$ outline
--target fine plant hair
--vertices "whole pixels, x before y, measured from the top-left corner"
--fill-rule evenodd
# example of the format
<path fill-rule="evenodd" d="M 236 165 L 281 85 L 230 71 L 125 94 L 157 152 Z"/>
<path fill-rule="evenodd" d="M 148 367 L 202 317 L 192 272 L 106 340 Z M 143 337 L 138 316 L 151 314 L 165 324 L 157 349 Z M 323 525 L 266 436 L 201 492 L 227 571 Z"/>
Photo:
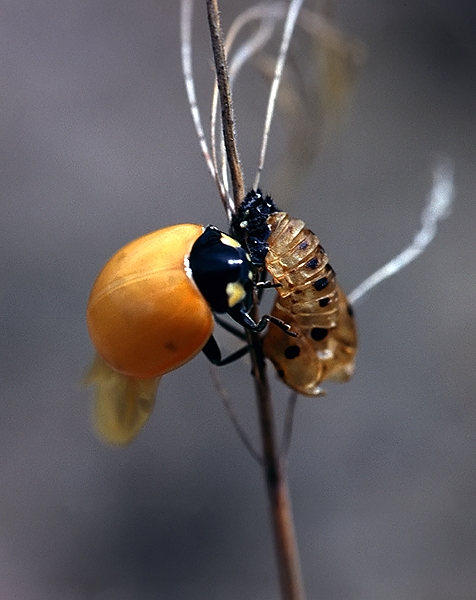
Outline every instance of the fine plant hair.
<path fill-rule="evenodd" d="M 312 31 L 323 47 L 335 49 L 344 55 L 348 48 L 341 33 L 321 15 L 302 8 L 303 0 L 260 3 L 251 7 L 238 16 L 225 37 L 222 32 L 217 0 L 206 0 L 207 11 L 216 76 L 212 97 L 209 142 L 204 129 L 195 91 L 192 44 L 193 0 L 181 0 L 181 46 L 184 80 L 193 122 L 207 167 L 216 183 L 219 194 L 229 221 L 245 196 L 245 182 L 236 143 L 232 88 L 243 66 L 253 60 L 264 48 L 278 28 L 281 27 L 281 39 L 274 63 L 259 155 L 253 187 L 257 189 L 265 160 L 271 126 L 289 47 L 296 26 Z M 214 384 L 228 411 L 239 436 L 262 467 L 269 498 L 282 600 L 301 600 L 305 599 L 285 470 L 285 457 L 290 443 L 296 395 L 292 395 L 285 421 L 283 440 L 278 442 L 274 424 L 275 419 L 260 334 L 247 331 L 246 338 L 248 343 L 257 404 L 261 439 L 261 455 L 251 446 L 232 409 L 228 394 L 214 375 Z M 453 169 L 450 159 L 441 159 L 434 167 L 432 188 L 421 218 L 421 226 L 412 243 L 358 286 L 348 297 L 352 304 L 360 303 L 368 292 L 387 278 L 399 272 L 423 252 L 436 235 L 438 222 L 449 214 L 454 196 Z M 239 48 L 234 48 L 237 36 L 250 21 L 258 24 Z M 259 317 L 255 304 L 253 318 Z M 218 120 L 218 105 L 222 116 Z"/>

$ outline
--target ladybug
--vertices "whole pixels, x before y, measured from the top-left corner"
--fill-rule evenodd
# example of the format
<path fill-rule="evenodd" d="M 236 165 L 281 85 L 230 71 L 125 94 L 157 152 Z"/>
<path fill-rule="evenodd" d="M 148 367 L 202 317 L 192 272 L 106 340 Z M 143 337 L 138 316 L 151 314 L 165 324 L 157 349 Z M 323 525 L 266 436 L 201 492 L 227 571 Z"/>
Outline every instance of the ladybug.
<path fill-rule="evenodd" d="M 248 254 L 237 240 L 213 227 L 193 224 L 178 224 L 147 234 L 129 243 L 112 256 L 100 272 L 91 290 L 87 308 L 87 323 L 91 339 L 98 355 L 87 377 L 87 382 L 96 385 L 95 408 L 95 424 L 100 436 L 111 443 L 124 444 L 132 440 L 145 422 L 153 408 L 157 386 L 162 375 L 183 365 L 202 350 L 213 364 L 226 364 L 246 352 L 247 347 L 224 360 L 212 334 L 214 322 L 213 313 L 228 313 L 239 325 L 258 332 L 263 330 L 269 320 L 277 322 L 274 317 L 264 316 L 257 324 L 248 313 L 252 305 L 255 282 L 255 269 Z M 285 330 L 290 329 L 286 324 L 277 323 Z"/>
<path fill-rule="evenodd" d="M 260 190 L 252 190 L 243 201 L 232 220 L 232 232 L 249 251 L 252 264 L 271 276 L 277 295 L 270 317 L 287 323 L 296 336 L 293 340 L 279 328 L 270 326 L 264 336 L 263 351 L 266 357 L 270 359 L 285 384 L 298 393 L 309 396 L 317 396 L 325 394 L 320 386 L 322 381 L 329 380 L 340 382 L 347 381 L 354 372 L 357 336 L 352 307 L 336 281 L 335 273 L 318 238 L 303 222 L 279 210 L 269 196 L 264 197 Z"/>

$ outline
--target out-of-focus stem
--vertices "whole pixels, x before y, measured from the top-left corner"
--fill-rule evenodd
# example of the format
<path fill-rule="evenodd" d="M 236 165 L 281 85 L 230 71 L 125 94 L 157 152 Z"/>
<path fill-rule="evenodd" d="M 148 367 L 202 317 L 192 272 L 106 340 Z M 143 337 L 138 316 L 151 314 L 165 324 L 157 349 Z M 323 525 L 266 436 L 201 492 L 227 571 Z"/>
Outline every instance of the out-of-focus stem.
<path fill-rule="evenodd" d="M 282 600 L 304 600 L 305 596 L 302 581 L 299 557 L 295 536 L 292 513 L 287 483 L 285 474 L 276 443 L 273 411 L 269 385 L 266 373 L 266 366 L 261 347 L 261 342 L 256 334 L 250 334 L 249 339 L 260 423 L 265 481 L 270 502 L 271 516 L 282 596 Z"/>

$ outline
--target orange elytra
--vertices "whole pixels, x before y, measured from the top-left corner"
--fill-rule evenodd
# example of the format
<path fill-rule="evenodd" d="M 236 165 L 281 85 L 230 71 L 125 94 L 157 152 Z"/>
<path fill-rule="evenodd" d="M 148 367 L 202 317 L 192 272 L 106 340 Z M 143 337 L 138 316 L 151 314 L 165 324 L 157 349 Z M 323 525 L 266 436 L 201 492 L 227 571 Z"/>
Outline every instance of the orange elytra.
<path fill-rule="evenodd" d="M 144 379 L 156 377 L 180 366 L 198 353 L 210 337 L 213 329 L 213 316 L 209 305 L 193 281 L 187 261 L 194 243 L 204 231 L 204 227 L 193 224 L 181 224 L 158 230 L 133 241 L 122 248 L 107 262 L 94 283 L 90 296 L 87 311 L 87 322 L 92 341 L 98 352 L 107 364 L 119 373 Z"/>
<path fill-rule="evenodd" d="M 190 224 L 179 224 L 155 231 L 127 244 L 109 260 L 99 274 L 91 291 L 87 309 L 87 322 L 90 335 L 98 355 L 87 376 L 87 382 L 95 385 L 94 423 L 101 438 L 113 444 L 124 444 L 131 441 L 146 421 L 152 410 L 160 377 L 190 360 L 202 350 L 213 364 L 225 364 L 237 355 L 222 360 L 218 345 L 213 337 L 213 313 L 228 313 L 237 323 L 254 331 L 262 331 L 271 317 L 265 317 L 257 323 L 248 314 L 253 298 L 254 272 L 247 253 L 238 241 L 213 227 Z"/>

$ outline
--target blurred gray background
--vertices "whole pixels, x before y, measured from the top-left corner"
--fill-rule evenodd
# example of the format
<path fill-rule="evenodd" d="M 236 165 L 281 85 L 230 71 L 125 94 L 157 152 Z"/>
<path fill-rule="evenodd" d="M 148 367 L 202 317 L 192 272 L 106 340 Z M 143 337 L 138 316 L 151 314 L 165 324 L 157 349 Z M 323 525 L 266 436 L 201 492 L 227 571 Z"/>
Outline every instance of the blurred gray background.
<path fill-rule="evenodd" d="M 211 383 L 206 360 L 201 356 L 163 379 L 154 416 L 134 444 L 122 451 L 105 447 L 93 436 L 89 420 L 90 392 L 79 386 L 92 354 L 83 316 L 89 289 L 100 267 L 117 248 L 141 234 L 179 221 L 226 225 L 216 189 L 204 166 L 187 107 L 179 59 L 179 8 L 177 0 L 68 0 L 4 0 L 0 4 L 0 352 L 0 599 L 9 600 L 276 599 L 278 591 L 266 496 L 259 468 L 239 441 Z M 306 588 L 309 600 L 471 600 L 476 595 L 476 469 L 475 268 L 476 10 L 473 2 L 383 2 L 366 0 L 337 3 L 338 26 L 366 43 L 368 57 L 359 77 L 349 122 L 318 159 L 292 209 L 320 235 L 343 287 L 349 291 L 413 238 L 429 188 L 433 163 L 442 154 L 454 159 L 457 196 L 455 207 L 427 254 L 373 293 L 357 312 L 360 342 L 356 375 L 348 385 L 330 386 L 326 399 L 299 401 L 288 470 Z M 253 83 L 245 78 L 239 82 L 238 133 L 246 152 L 245 166 L 250 184 L 257 151 L 256 133 L 262 120 Z M 256 440 L 255 408 L 245 361 L 219 371 L 248 432 Z M 195 58 L 201 100 L 208 100 L 210 73 L 204 7 L 196 7 Z M 251 2 L 221 1 L 225 26 Z M 282 415 L 288 392 L 275 382 L 277 415 Z M 273 157 L 262 185 L 279 202 L 279 190 L 272 189 Z"/>

